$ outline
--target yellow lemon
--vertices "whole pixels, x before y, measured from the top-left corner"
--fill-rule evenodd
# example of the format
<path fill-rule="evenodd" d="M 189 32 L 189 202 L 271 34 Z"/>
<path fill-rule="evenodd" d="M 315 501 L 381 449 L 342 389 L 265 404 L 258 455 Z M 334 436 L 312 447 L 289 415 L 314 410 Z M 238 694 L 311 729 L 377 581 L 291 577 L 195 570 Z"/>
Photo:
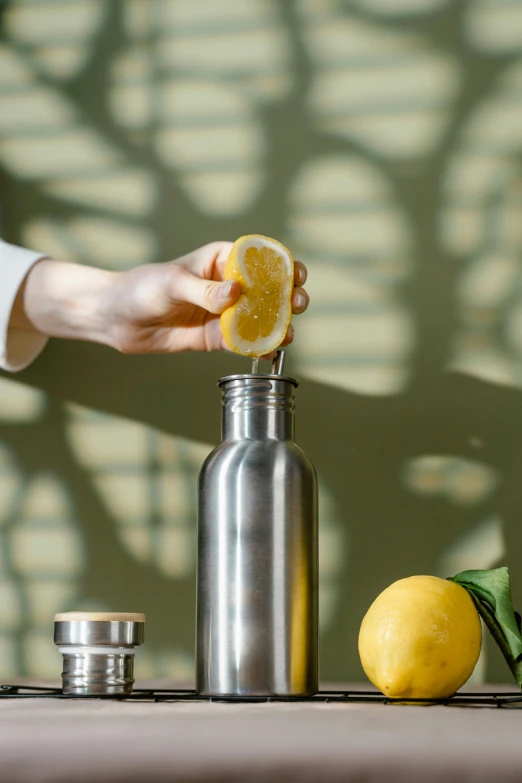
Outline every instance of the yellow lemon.
<path fill-rule="evenodd" d="M 291 299 L 294 286 L 294 261 L 288 249 L 274 239 L 258 235 L 248 235 L 239 238 L 233 245 L 225 266 L 224 279 L 240 281 L 242 292 L 237 302 L 225 311 L 220 318 L 221 329 L 226 343 L 234 352 L 244 355 L 258 357 L 271 352 L 281 344 L 286 334 L 292 315 Z"/>
<path fill-rule="evenodd" d="M 370 681 L 387 696 L 394 698 L 443 698 L 451 696 L 466 682 L 474 670 L 481 648 L 481 626 L 478 613 L 467 591 L 455 583 L 434 576 L 414 576 L 396 581 L 380 594 L 370 607 L 361 625 L 359 636 L 359 653 L 364 670 Z"/>

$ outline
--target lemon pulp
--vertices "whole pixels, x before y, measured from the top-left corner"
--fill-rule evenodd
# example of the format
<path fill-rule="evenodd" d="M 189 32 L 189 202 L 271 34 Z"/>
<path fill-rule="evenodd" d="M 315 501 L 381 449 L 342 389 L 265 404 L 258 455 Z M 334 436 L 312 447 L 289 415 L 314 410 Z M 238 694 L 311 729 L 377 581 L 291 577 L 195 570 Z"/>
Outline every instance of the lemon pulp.
<path fill-rule="evenodd" d="M 241 282 L 241 294 L 237 302 L 223 313 L 220 320 L 222 332 L 227 345 L 234 351 L 243 355 L 258 356 L 269 353 L 280 345 L 286 334 L 291 318 L 291 300 L 294 276 L 294 265 L 292 257 L 288 250 L 276 240 L 258 235 L 248 235 L 239 239 L 234 243 L 226 263 L 224 278 Z"/>

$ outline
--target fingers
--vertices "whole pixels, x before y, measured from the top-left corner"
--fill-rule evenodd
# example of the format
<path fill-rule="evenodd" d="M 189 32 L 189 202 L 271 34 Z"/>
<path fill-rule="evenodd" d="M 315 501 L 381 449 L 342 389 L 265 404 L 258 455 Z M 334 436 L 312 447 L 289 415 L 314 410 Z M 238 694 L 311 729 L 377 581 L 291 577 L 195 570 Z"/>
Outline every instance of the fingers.
<path fill-rule="evenodd" d="M 309 297 L 307 293 L 304 289 L 300 287 L 296 287 L 292 295 L 292 310 L 295 315 L 303 313 L 307 309 L 309 302 Z"/>
<path fill-rule="evenodd" d="M 173 284 L 173 291 L 171 291 L 171 298 L 178 302 L 188 302 L 204 309 L 214 314 L 219 314 L 236 301 L 241 292 L 240 284 L 236 281 L 217 282 L 201 278 L 193 274 L 185 268 L 180 267 Z"/>
<path fill-rule="evenodd" d="M 307 279 L 307 269 L 305 265 L 299 261 L 295 261 L 294 266 L 294 278 L 296 286 L 303 286 Z"/>
<path fill-rule="evenodd" d="M 174 263 L 182 263 L 192 271 L 200 276 L 210 278 L 215 271 L 217 279 L 222 279 L 225 265 L 233 243 L 229 241 L 216 241 L 203 246 L 178 259 Z M 300 261 L 294 261 L 294 280 L 296 286 L 303 286 L 307 279 L 308 274 L 306 266 Z"/>
<path fill-rule="evenodd" d="M 201 247 L 179 260 L 187 268 L 196 275 L 208 280 L 222 281 L 226 262 L 233 243 L 224 241 L 220 242 L 214 242 Z M 307 267 L 300 261 L 294 261 L 294 282 L 295 286 L 292 298 L 292 307 L 294 315 L 301 314 L 307 309 L 309 302 L 309 296 L 303 288 L 308 276 Z M 209 311 L 218 313 L 237 300 L 238 294 L 222 308 Z"/>
<path fill-rule="evenodd" d="M 185 263 L 191 271 L 200 276 L 208 279 L 221 280 L 223 279 L 224 268 L 233 243 L 228 241 L 216 241 L 201 247 L 194 251 L 185 258 Z"/>
<path fill-rule="evenodd" d="M 177 274 L 173 277 L 170 298 L 174 301 L 191 303 L 217 316 L 237 301 L 241 293 L 241 285 L 236 281 L 222 281 L 222 272 L 232 244 L 228 242 L 216 242 L 198 249 L 174 264 Z M 294 278 L 295 286 L 292 296 L 292 312 L 296 315 L 303 313 L 309 305 L 309 297 L 303 286 L 307 278 L 307 269 L 302 262 L 296 261 L 294 265 Z M 294 340 L 294 329 L 290 326 L 281 346 L 288 346 Z"/>
<path fill-rule="evenodd" d="M 293 314 L 297 315 L 303 313 L 307 308 L 309 304 L 309 298 L 308 294 L 302 286 L 304 285 L 307 279 L 307 270 L 305 265 L 301 261 L 296 261 L 294 265 L 294 275 L 295 287 L 292 296 L 292 308 Z"/>

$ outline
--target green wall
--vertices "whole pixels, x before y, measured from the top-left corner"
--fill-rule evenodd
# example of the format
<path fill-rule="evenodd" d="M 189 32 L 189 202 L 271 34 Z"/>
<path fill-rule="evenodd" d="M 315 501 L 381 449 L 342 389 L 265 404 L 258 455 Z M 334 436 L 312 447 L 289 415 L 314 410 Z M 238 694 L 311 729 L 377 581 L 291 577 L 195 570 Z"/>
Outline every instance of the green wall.
<path fill-rule="evenodd" d="M 310 310 L 296 321 L 296 341 L 289 351 L 290 371 L 302 380 L 297 399 L 297 440 L 317 465 L 321 489 L 321 646 L 323 679 L 361 679 L 356 643 L 361 618 L 376 594 L 394 579 L 423 572 L 447 576 L 464 568 L 510 565 L 518 606 L 522 605 L 521 536 L 522 307 L 520 266 L 522 258 L 522 6 L 509 0 L 247 0 L 21 0 L 0 4 L 0 227 L 3 238 L 63 258 L 122 271 L 138 263 L 167 261 L 209 241 L 260 232 L 281 239 L 309 267 Z M 219 436 L 220 401 L 216 382 L 224 373 L 248 371 L 248 360 L 226 354 L 128 358 L 94 345 L 52 342 L 32 367 L 15 377 L 0 376 L 0 679 L 26 674 L 57 676 L 60 664 L 52 643 L 52 618 L 55 611 L 93 608 L 147 612 L 147 639 L 138 674 L 186 678 L 192 675 L 195 586 L 195 495 L 198 466 Z M 488 647 L 477 669 L 476 678 L 507 679 L 503 661 Z"/>

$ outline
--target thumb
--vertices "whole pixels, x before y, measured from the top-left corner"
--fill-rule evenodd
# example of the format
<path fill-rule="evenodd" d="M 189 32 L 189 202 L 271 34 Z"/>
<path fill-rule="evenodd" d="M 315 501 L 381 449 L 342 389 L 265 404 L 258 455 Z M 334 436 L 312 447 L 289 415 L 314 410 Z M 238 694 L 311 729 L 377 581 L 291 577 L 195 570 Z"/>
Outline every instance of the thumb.
<path fill-rule="evenodd" d="M 179 288 L 176 298 L 179 300 L 183 300 L 200 307 L 214 314 L 220 314 L 237 300 L 241 292 L 241 288 L 238 282 L 233 280 L 218 282 L 206 280 L 196 276 L 187 270 L 179 280 Z"/>

